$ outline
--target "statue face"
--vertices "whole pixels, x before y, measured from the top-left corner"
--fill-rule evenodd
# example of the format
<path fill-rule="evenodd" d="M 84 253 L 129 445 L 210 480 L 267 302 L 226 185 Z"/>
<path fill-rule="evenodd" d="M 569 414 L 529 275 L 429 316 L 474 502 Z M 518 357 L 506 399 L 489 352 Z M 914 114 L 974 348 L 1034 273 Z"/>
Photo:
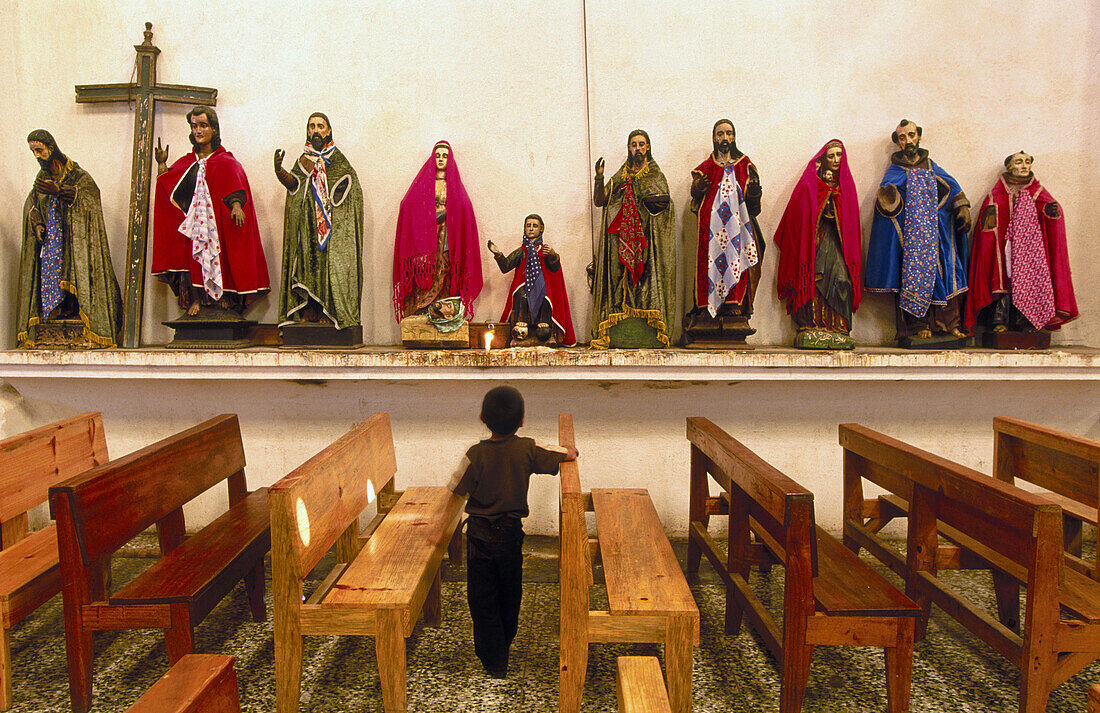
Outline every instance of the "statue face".
<path fill-rule="evenodd" d="M 1018 152 L 1010 157 L 1008 165 L 1008 170 L 1011 175 L 1018 178 L 1026 178 L 1031 174 L 1033 157 L 1023 152 Z"/>
<path fill-rule="evenodd" d="M 728 154 L 735 143 L 735 135 L 733 126 L 727 123 L 723 123 L 715 127 L 712 139 L 716 153 L 724 154 Z"/>
<path fill-rule="evenodd" d="M 446 146 L 436 146 L 434 153 L 435 161 L 437 170 L 442 171 L 446 168 L 449 156 L 449 148 Z"/>
<path fill-rule="evenodd" d="M 207 115 L 199 113 L 192 116 L 190 121 L 192 129 L 192 135 L 197 145 L 204 147 L 208 146 L 213 138 L 214 131 Z"/>
<path fill-rule="evenodd" d="M 36 141 L 31 141 L 27 143 L 32 153 L 39 163 L 43 168 L 47 167 L 52 154 L 51 150 L 43 143 Z"/>
<path fill-rule="evenodd" d="M 524 229 L 524 234 L 528 239 L 533 239 L 539 236 L 543 229 L 541 224 L 536 218 L 529 218 L 525 220 Z"/>
<path fill-rule="evenodd" d="M 840 166 L 843 153 L 843 149 L 839 146 L 833 146 L 828 149 L 824 155 L 826 167 L 834 172 L 839 171 Z"/>
<path fill-rule="evenodd" d="M 638 164 L 642 163 L 645 159 L 649 151 L 649 143 L 644 136 L 639 134 L 629 139 L 628 146 L 628 152 L 631 163 Z"/>
<path fill-rule="evenodd" d="M 898 147 L 908 158 L 912 158 L 916 157 L 920 141 L 920 137 L 917 131 L 917 124 L 910 122 L 898 126 L 896 130 Z"/>
<path fill-rule="evenodd" d="M 307 124 L 307 134 L 311 141 L 317 138 L 327 140 L 331 135 L 331 130 L 324 118 L 315 116 L 310 118 Z"/>

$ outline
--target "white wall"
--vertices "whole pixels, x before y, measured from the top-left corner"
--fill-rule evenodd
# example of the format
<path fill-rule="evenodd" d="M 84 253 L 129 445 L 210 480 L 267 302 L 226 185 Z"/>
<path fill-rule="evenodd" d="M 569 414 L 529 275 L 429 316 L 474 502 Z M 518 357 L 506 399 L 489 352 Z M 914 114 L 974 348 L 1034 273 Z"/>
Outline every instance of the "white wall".
<path fill-rule="evenodd" d="M 224 140 L 249 172 L 274 289 L 278 288 L 283 192 L 272 174 L 271 155 L 277 146 L 295 154 L 309 112 L 323 109 L 333 121 L 336 140 L 362 176 L 365 195 L 364 335 L 369 343 L 396 343 L 398 334 L 390 306 L 392 246 L 399 200 L 437 138 L 451 140 L 483 234 L 504 247 L 517 243 L 524 215 L 539 211 L 547 221 L 547 239 L 562 252 L 578 335 L 587 333 L 590 304 L 584 276 L 597 217 L 589 202 L 593 162 L 602 155 L 614 171 L 624 158 L 628 130 L 641 126 L 651 133 L 655 157 L 669 178 L 677 210 L 687 222 L 689 170 L 706 156 L 713 120 L 727 116 L 737 124 L 739 145 L 760 167 L 764 190 L 761 225 L 769 240 L 793 187 L 810 156 L 830 137 L 845 140 L 868 228 L 874 188 L 888 163 L 890 132 L 903 115 L 921 123 L 931 155 L 958 179 L 976 206 L 997 177 L 1004 156 L 1023 147 L 1036 157 L 1035 172 L 1066 208 L 1071 260 L 1082 317 L 1054 337 L 1057 344 L 1094 344 L 1100 327 L 1097 262 L 1087 237 L 1100 218 L 1093 195 L 1100 92 L 1100 2 L 1075 0 L 947 3 L 928 0 L 906 3 L 776 1 L 669 3 L 531 0 L 509 3 L 427 1 L 383 3 L 220 2 L 216 9 L 180 1 L 4 0 L 0 23 L 0 73 L 9 79 L 0 115 L 10 133 L 0 149 L 0 316 L 0 344 L 12 346 L 21 205 L 37 168 L 22 139 L 39 126 L 51 129 L 63 149 L 90 171 L 101 187 L 115 267 L 124 261 L 133 120 L 124 105 L 76 105 L 74 84 L 128 81 L 144 21 L 153 21 L 160 81 L 217 87 Z M 788 343 L 794 332 L 775 294 L 775 249 L 766 255 L 752 344 Z M 889 343 L 893 336 L 892 299 L 873 296 L 855 317 L 854 335 L 861 344 Z M 170 334 L 159 322 L 178 315 L 165 285 L 147 282 L 145 340 L 163 344 Z M 155 127 L 177 158 L 187 146 L 184 106 L 161 104 Z M 485 253 L 486 287 L 476 309 L 478 319 L 497 319 L 508 283 Z M 277 320 L 277 298 L 267 298 L 250 313 L 266 323 Z M 686 276 L 694 263 L 690 248 L 683 261 Z"/>

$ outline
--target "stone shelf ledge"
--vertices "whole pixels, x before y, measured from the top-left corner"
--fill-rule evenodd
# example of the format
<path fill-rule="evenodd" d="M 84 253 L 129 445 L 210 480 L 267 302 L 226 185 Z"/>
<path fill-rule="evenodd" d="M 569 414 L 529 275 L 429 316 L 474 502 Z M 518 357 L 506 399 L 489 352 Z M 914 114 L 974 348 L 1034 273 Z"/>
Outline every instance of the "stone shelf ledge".
<path fill-rule="evenodd" d="M 1004 381 L 1100 381 L 1100 349 L 1089 347 L 1060 347 L 1038 352 L 973 349 L 949 351 L 914 351 L 882 347 L 864 347 L 848 352 L 820 352 L 771 347 L 740 350 L 610 350 L 527 348 L 492 350 L 408 350 L 392 347 L 368 347 L 355 350 L 293 350 L 257 347 L 235 351 L 188 351 L 149 347 L 133 350 L 62 351 L 0 350 L 0 379 L 37 378 L 126 379 L 379 380 L 430 380 L 450 378 L 479 380 L 656 381 Z"/>

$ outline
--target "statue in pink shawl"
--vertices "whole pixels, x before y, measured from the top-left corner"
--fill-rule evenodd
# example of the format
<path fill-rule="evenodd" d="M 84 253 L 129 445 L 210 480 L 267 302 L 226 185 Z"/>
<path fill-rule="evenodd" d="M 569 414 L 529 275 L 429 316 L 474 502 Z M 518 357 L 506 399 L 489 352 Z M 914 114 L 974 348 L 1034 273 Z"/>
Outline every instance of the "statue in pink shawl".
<path fill-rule="evenodd" d="M 441 140 L 433 147 L 433 152 L 416 176 L 401 202 L 397 224 L 393 269 L 393 301 L 396 319 L 400 321 L 408 316 L 429 313 L 429 307 L 441 299 L 458 298 L 467 318 L 472 314 L 472 304 L 482 289 L 482 274 L 477 225 L 470 199 L 463 186 L 450 144 Z M 453 317 L 448 306 L 447 316 Z"/>
<path fill-rule="evenodd" d="M 777 281 L 778 295 L 799 328 L 793 346 L 810 349 L 851 349 L 854 345 L 850 333 L 853 313 L 858 308 L 861 296 L 861 247 L 862 239 L 858 199 L 842 142 L 834 139 L 825 144 L 808 164 L 791 197 L 774 237 L 780 252 Z"/>

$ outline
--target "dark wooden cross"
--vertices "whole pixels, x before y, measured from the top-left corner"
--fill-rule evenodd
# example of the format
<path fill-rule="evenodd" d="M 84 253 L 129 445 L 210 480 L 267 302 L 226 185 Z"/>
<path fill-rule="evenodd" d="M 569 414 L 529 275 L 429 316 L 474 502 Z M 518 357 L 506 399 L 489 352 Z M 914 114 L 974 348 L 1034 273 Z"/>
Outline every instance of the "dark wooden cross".
<path fill-rule="evenodd" d="M 75 87 L 77 103 L 132 102 L 136 104 L 129 211 L 125 290 L 124 295 L 124 323 L 121 347 L 136 348 L 140 343 L 146 263 L 146 253 L 153 144 L 153 126 L 155 101 L 214 106 L 217 98 L 217 89 L 184 85 L 156 84 L 156 63 L 160 50 L 152 44 L 152 23 L 145 22 L 144 43 L 134 46 L 137 53 L 135 83 L 80 85 Z"/>

